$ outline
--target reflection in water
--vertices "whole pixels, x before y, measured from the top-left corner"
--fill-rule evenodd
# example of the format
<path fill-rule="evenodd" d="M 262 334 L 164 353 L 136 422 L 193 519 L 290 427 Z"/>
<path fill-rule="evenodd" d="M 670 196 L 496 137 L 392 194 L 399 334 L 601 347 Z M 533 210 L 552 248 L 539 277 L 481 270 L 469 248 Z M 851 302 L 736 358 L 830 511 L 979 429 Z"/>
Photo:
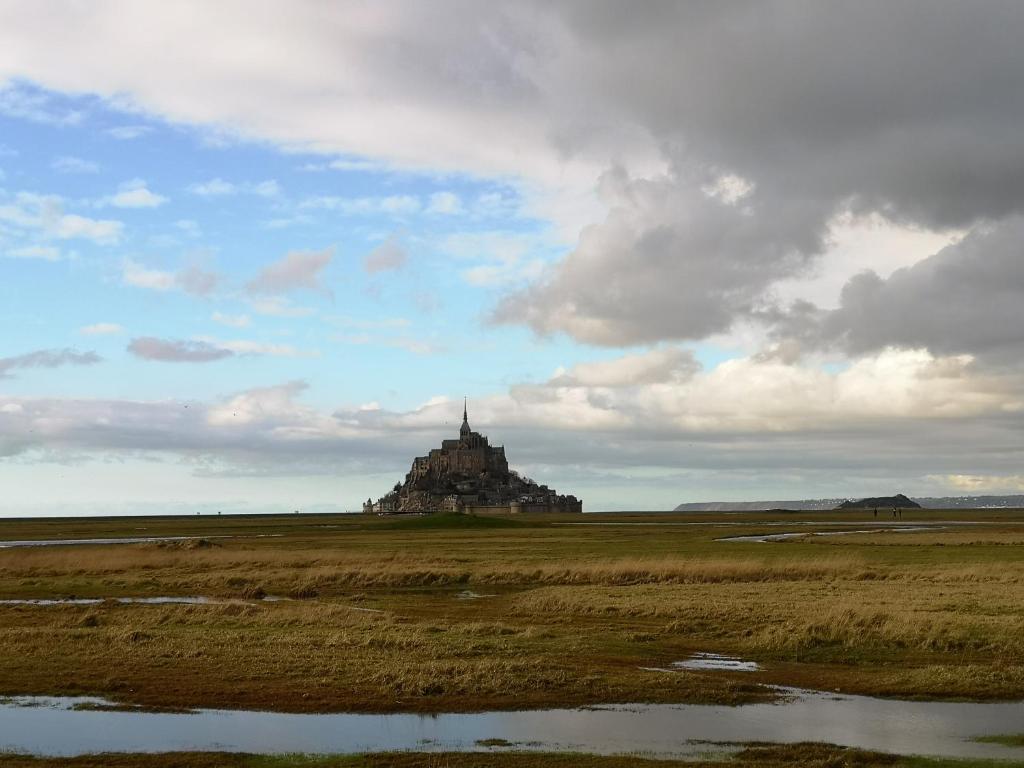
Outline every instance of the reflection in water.
<path fill-rule="evenodd" d="M 913 532 L 943 530 L 947 526 L 910 526 L 904 527 L 877 528 L 861 530 L 795 532 L 787 533 L 750 535 L 726 537 L 715 539 L 722 542 L 755 542 L 764 543 L 774 541 L 781 541 L 794 538 L 817 536 L 836 536 L 862 534 Z"/>
<path fill-rule="evenodd" d="M 99 545 L 116 544 L 130 544 L 187 541 L 202 538 L 194 536 L 163 536 L 161 537 L 129 537 L 107 538 L 69 539 L 25 540 L 16 540 L 0 541 L 0 549 L 8 548 L 54 546 L 95 544 Z"/>
<path fill-rule="evenodd" d="M 478 750 L 481 743 L 515 742 L 517 748 L 535 750 L 568 750 L 601 753 L 645 752 L 657 756 L 692 756 L 709 751 L 709 742 L 783 742 L 818 741 L 895 753 L 963 757 L 1024 758 L 1024 750 L 968 740 L 972 737 L 1018 731 L 1024 719 L 1024 702 L 1006 703 L 908 702 L 785 690 L 794 697 L 778 704 L 757 704 L 734 707 L 691 705 L 628 705 L 585 709 L 434 715 L 310 715 L 239 711 L 199 710 L 190 714 L 175 714 L 71 709 L 79 700 L 24 696 L 0 703 L 0 749 L 47 755 L 68 755 L 102 752 L 141 752 L 193 750 L 263 753 L 334 753 L 397 750 Z"/>
<path fill-rule="evenodd" d="M 757 671 L 761 668 L 756 662 L 743 660 L 738 658 L 711 653 L 695 653 L 688 659 L 678 662 L 673 662 L 671 666 L 678 669 L 697 670 L 746 671 Z"/>
<path fill-rule="evenodd" d="M 170 604 L 222 604 L 230 602 L 244 602 L 242 601 L 221 600 L 200 596 L 188 596 L 182 597 L 160 596 L 158 597 L 127 597 L 105 598 L 46 598 L 0 599 L 0 605 L 24 605 L 43 606 L 66 605 L 96 605 L 108 601 L 124 604 L 149 604 L 153 605 Z"/>

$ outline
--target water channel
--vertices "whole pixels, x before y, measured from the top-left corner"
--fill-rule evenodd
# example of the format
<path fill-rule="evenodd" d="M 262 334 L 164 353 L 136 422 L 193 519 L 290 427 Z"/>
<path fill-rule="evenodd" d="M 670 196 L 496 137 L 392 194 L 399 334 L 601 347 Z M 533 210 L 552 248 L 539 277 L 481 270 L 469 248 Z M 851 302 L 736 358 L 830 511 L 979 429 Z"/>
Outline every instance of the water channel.
<path fill-rule="evenodd" d="M 737 706 L 687 705 L 636 705 L 533 711 L 427 715 L 303 714 L 216 710 L 176 713 L 103 710 L 101 700 L 17 696 L 0 703 L 0 750 L 55 756 L 104 752 L 231 751 L 258 753 L 343 753 L 400 750 L 428 751 L 485 749 L 481 742 L 493 740 L 512 749 L 589 752 L 607 754 L 639 753 L 661 757 L 687 757 L 728 749 L 721 742 L 784 742 L 817 741 L 894 753 L 957 757 L 1024 758 L 1024 749 L 970 740 L 978 736 L 1024 731 L 1024 702 L 998 703 L 913 702 L 790 690 L 790 697 L 780 703 Z"/>

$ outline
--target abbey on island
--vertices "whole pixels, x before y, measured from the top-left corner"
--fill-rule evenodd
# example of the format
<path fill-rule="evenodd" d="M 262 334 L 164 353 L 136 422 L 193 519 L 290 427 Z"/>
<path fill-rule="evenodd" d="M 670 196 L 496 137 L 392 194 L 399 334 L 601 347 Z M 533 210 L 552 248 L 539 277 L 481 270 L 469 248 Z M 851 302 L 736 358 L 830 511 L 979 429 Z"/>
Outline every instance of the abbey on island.
<path fill-rule="evenodd" d="M 503 446 L 490 446 L 487 437 L 470 429 L 466 404 L 458 439 L 444 439 L 440 448 L 433 449 L 425 456 L 416 457 L 404 481 L 376 501 L 369 498 L 362 508 L 365 513 L 388 514 L 444 512 L 509 512 L 582 512 L 582 501 L 571 495 L 562 495 L 509 469 Z"/>

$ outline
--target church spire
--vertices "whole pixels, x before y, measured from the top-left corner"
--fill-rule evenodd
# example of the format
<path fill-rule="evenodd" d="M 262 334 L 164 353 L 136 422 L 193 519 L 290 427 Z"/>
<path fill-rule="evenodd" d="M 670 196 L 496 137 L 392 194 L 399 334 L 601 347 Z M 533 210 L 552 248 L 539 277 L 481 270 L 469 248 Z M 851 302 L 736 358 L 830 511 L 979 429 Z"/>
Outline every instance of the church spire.
<path fill-rule="evenodd" d="M 470 427 L 468 423 L 468 415 L 467 398 L 464 397 L 464 409 L 463 420 L 462 425 L 460 429 L 460 436 L 464 437 L 468 436 L 471 431 Z"/>

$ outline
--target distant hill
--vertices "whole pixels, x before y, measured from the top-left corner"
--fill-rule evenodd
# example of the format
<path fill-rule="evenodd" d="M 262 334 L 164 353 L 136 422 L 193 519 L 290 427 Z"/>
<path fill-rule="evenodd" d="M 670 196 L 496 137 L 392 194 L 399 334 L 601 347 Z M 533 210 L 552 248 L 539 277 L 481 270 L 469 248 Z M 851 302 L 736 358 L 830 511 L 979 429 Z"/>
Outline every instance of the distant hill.
<path fill-rule="evenodd" d="M 902 494 L 896 494 L 895 496 L 879 497 L 869 497 L 857 500 L 847 500 L 838 505 L 835 509 L 855 509 L 878 508 L 921 508 L 921 505 Z"/>
<path fill-rule="evenodd" d="M 733 502 L 696 502 L 680 504 L 674 510 L 680 512 L 724 512 L 765 511 L 775 509 L 781 509 L 797 511 L 823 511 L 832 510 L 849 499 L 843 498 L 824 499 L 780 500 Z M 911 497 L 921 508 L 936 509 L 1023 508 L 1024 508 L 1024 494 L 1011 495 L 960 496 L 942 497 Z"/>

